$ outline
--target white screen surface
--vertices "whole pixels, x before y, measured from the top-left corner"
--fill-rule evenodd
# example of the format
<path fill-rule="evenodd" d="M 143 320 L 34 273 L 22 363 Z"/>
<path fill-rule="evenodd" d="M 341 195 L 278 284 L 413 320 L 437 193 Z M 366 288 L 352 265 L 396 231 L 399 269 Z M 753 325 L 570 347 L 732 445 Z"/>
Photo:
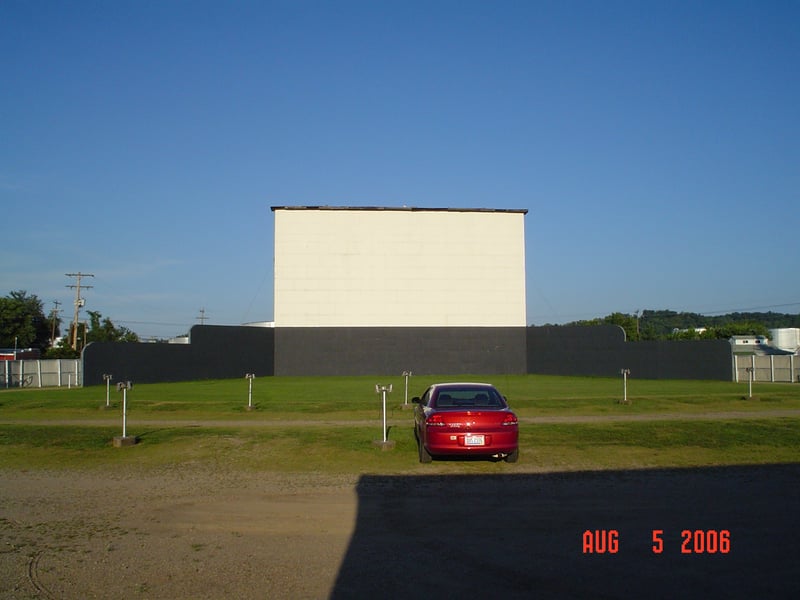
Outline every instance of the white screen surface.
<path fill-rule="evenodd" d="M 314 208 L 272 207 L 275 215 L 275 327 L 442 326 L 525 326 L 525 286 L 524 211 L 350 208 Z"/>

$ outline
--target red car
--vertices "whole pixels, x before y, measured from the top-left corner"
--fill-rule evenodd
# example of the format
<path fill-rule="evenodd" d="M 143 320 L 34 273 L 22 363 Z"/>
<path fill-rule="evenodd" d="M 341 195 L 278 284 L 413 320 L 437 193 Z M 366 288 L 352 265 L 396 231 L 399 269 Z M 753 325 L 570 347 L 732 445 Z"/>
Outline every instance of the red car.
<path fill-rule="evenodd" d="M 508 462 L 516 462 L 519 456 L 518 441 L 518 419 L 509 407 L 505 398 L 493 385 L 482 383 L 438 383 L 430 386 L 421 397 L 413 397 L 415 420 L 415 433 L 418 446 L 420 462 L 427 463 L 437 456 L 474 455 L 496 458 L 502 458 Z"/>

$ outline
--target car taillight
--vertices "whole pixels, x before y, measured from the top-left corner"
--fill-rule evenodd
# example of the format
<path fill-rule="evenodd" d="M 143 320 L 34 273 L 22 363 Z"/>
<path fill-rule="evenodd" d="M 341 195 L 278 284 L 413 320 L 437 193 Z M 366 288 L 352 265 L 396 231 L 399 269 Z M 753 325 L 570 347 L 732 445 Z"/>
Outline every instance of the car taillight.
<path fill-rule="evenodd" d="M 518 421 L 517 416 L 512 413 L 508 413 L 504 418 L 501 424 L 502 425 L 506 426 L 511 425 L 517 425 Z"/>
<path fill-rule="evenodd" d="M 442 414 L 434 414 L 426 419 L 426 426 L 438 426 L 442 427 L 446 425 L 445 424 Z"/>

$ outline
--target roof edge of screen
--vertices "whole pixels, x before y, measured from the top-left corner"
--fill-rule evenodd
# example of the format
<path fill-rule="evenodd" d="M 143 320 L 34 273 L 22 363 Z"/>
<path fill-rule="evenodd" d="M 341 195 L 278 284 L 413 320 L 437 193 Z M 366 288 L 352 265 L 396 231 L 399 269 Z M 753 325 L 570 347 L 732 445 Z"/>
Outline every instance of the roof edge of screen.
<path fill-rule="evenodd" d="M 507 209 L 485 208 L 448 208 L 444 207 L 438 208 L 412 207 L 403 206 L 399 207 L 363 206 L 331 206 L 327 205 L 315 206 L 303 206 L 272 206 L 270 207 L 273 212 L 281 210 L 306 210 L 329 211 L 397 211 L 420 212 L 469 212 L 492 213 L 514 213 L 527 214 L 529 209 Z"/>

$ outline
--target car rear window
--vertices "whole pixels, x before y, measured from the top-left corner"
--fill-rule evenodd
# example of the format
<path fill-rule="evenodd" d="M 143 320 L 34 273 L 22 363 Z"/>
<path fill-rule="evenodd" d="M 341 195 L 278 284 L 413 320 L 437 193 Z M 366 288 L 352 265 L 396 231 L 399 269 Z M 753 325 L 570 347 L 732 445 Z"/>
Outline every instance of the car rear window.
<path fill-rule="evenodd" d="M 448 388 L 439 391 L 435 400 L 434 408 L 501 408 L 505 407 L 505 403 L 499 393 L 493 388 Z"/>

